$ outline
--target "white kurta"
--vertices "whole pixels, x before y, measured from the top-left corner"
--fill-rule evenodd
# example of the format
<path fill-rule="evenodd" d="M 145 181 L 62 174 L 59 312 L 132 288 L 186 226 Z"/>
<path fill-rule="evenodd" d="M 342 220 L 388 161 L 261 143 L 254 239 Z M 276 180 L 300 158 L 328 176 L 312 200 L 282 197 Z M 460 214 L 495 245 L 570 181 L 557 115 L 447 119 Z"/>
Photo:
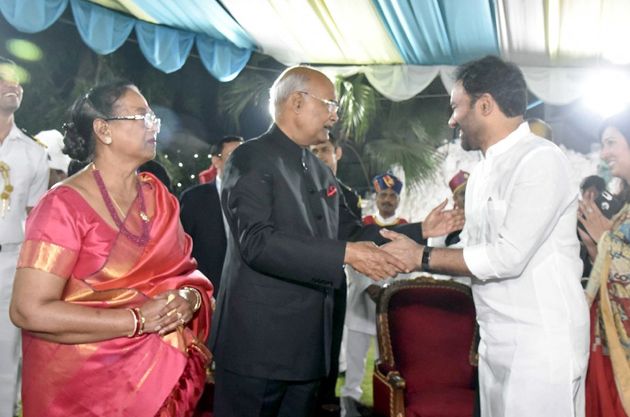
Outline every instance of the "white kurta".
<path fill-rule="evenodd" d="M 581 266 L 576 228 L 578 190 L 572 184 L 569 162 L 555 144 L 531 134 L 526 122 L 507 137 L 490 147 L 468 180 L 465 210 L 466 222 L 462 235 L 465 262 L 475 277 L 472 287 L 480 329 L 479 370 L 481 408 L 483 417 L 570 417 L 584 415 L 584 381 L 588 357 L 589 319 L 588 309 L 580 284 Z"/>

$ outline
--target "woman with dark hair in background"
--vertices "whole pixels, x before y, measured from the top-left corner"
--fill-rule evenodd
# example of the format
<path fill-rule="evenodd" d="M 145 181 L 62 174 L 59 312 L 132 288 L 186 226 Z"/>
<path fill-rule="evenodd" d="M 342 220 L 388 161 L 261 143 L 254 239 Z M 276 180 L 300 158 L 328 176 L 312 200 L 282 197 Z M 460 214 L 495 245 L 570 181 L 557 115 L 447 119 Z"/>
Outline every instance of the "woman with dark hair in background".
<path fill-rule="evenodd" d="M 191 256 L 191 241 L 180 226 L 177 199 L 151 174 L 137 174 L 138 167 L 154 157 L 160 122 L 136 86 L 122 81 L 95 88 L 75 102 L 65 136 L 65 151 L 74 159 L 90 162 L 85 168 L 47 193 L 28 218 L 25 241 L 20 256 L 10 311 L 12 321 L 23 330 L 23 416 L 119 416 L 140 417 L 192 415 L 205 383 L 205 367 L 210 357 L 204 343 L 208 333 L 212 285 L 198 270 Z"/>
<path fill-rule="evenodd" d="M 579 230 L 583 239 L 590 239 L 597 244 L 597 254 L 586 290 L 587 299 L 591 305 L 591 352 L 587 377 L 587 417 L 614 417 L 630 415 L 630 185 L 630 109 L 605 121 L 600 136 L 602 145 L 601 158 L 608 163 L 612 175 L 620 179 L 623 186 L 616 197 L 623 205 L 620 211 L 608 222 L 592 199 L 586 199 L 580 207 L 579 217 L 586 230 Z"/>

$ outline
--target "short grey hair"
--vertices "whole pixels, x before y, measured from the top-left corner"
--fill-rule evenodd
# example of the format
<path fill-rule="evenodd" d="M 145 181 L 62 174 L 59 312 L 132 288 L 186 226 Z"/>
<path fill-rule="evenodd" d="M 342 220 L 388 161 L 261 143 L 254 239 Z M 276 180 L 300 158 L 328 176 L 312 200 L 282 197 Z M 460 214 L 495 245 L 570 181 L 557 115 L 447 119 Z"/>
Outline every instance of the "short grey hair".
<path fill-rule="evenodd" d="M 305 91 L 308 86 L 309 78 L 305 71 L 296 71 L 295 68 L 306 68 L 311 69 L 311 67 L 302 65 L 288 68 L 275 80 L 269 92 L 270 97 L 269 102 L 269 109 L 271 117 L 275 121 L 282 103 L 293 93 L 297 91 Z"/>

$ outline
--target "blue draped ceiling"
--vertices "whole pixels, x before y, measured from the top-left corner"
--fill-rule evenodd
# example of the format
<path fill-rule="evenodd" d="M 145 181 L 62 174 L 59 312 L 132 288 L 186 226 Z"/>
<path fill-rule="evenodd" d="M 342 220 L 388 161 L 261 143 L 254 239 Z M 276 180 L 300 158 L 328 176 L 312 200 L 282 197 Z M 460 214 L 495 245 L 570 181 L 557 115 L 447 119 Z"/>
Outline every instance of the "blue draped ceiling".
<path fill-rule="evenodd" d="M 100 54 L 111 54 L 124 43 L 134 28 L 141 51 L 151 64 L 167 74 L 176 71 L 183 66 L 194 45 L 206 69 L 216 78 L 221 81 L 229 81 L 235 78 L 245 66 L 255 45 L 244 30 L 213 0 L 207 1 L 209 7 L 204 8 L 205 13 L 189 13 L 193 4 L 198 6 L 201 1 L 187 0 L 160 3 L 152 1 L 138 1 L 137 3 L 151 12 L 152 17 L 158 17 L 163 26 L 139 20 L 135 18 L 84 0 L 70 0 L 75 22 L 82 39 L 91 49 Z M 43 31 L 53 24 L 62 14 L 68 5 L 68 0 L 0 0 L 0 11 L 8 22 L 20 31 L 31 33 Z"/>
<path fill-rule="evenodd" d="M 57 20 L 70 3 L 77 27 L 85 43 L 97 53 L 106 54 L 116 51 L 134 29 L 143 54 L 150 63 L 166 73 L 180 69 L 195 46 L 203 64 L 212 75 L 222 81 L 232 80 L 243 69 L 255 49 L 288 65 L 302 63 L 337 65 L 389 66 L 387 78 L 397 77 L 409 85 L 409 73 L 427 72 L 422 69 L 399 69 L 404 66 L 452 66 L 488 54 L 498 54 L 530 70 L 528 82 L 536 82 L 556 97 L 559 76 L 569 88 L 575 80 L 573 68 L 607 64 L 630 65 L 630 50 L 626 44 L 630 34 L 630 0 L 557 1 L 537 0 L 194 0 L 0 0 L 0 10 L 8 22 L 21 31 L 32 33 L 44 30 Z M 415 84 L 421 87 L 437 71 L 428 67 L 427 75 Z M 563 88 L 558 101 L 565 101 L 573 97 L 568 88 Z"/>

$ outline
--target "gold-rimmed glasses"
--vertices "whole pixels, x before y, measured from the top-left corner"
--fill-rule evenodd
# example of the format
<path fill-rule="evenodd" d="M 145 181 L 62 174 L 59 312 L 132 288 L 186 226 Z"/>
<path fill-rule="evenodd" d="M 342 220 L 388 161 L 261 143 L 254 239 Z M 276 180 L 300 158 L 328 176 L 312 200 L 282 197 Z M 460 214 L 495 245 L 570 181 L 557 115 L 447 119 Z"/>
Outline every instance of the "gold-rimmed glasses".
<path fill-rule="evenodd" d="M 145 128 L 148 130 L 154 129 L 159 134 L 161 127 L 161 119 L 154 113 L 150 111 L 143 115 L 116 116 L 114 116 L 102 119 L 106 121 L 119 120 L 143 120 Z"/>
<path fill-rule="evenodd" d="M 338 111 L 339 107 L 339 103 L 337 101 L 333 100 L 324 99 L 316 96 L 308 92 L 304 91 L 296 91 L 300 94 L 303 94 L 313 98 L 323 103 L 327 106 L 328 112 L 331 113 Z"/>

